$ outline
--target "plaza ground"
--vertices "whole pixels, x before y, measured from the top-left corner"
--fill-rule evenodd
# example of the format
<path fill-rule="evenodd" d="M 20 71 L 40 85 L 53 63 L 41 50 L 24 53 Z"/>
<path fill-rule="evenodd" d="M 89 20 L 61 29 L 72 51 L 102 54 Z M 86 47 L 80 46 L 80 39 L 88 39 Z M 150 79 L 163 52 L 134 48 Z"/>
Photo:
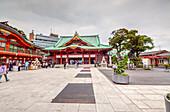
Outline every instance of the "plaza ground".
<path fill-rule="evenodd" d="M 91 68 L 91 72 L 92 78 L 74 78 L 79 73 L 82 68 L 75 69 L 70 67 L 67 71 L 62 68 L 50 68 L 48 69 L 43 69 L 26 71 L 16 72 L 10 72 L 8 76 L 11 80 L 8 82 L 6 82 L 3 76 L 0 85 L 0 112 L 165 112 L 164 95 L 170 91 L 170 85 L 166 84 L 154 85 L 150 84 L 146 85 L 139 84 L 121 85 L 116 85 L 112 83 L 109 79 L 96 68 Z M 52 99 L 56 97 L 66 86 L 69 83 L 92 83 L 96 102 L 95 104 L 70 103 L 51 103 Z M 146 72 L 149 76 L 150 72 L 153 75 L 157 73 L 159 72 L 156 70 L 154 71 Z M 134 71 L 127 72 L 132 75 L 137 74 L 139 72 Z M 160 70 L 159 73 L 165 74 L 166 73 Z M 139 73 L 143 74 L 144 71 L 141 70 Z M 111 70 L 110 68 L 106 70 Z"/>

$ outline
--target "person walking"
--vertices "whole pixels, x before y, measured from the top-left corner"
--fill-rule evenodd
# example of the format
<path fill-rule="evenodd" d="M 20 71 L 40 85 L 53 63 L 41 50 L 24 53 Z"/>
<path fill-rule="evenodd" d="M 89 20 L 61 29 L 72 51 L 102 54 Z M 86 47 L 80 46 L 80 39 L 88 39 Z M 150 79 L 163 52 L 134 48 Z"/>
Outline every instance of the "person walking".
<path fill-rule="evenodd" d="M 28 70 L 28 66 L 29 64 L 26 60 L 25 65 L 25 70 Z"/>
<path fill-rule="evenodd" d="M 113 66 L 114 72 L 114 74 L 117 68 L 117 64 L 116 62 Z"/>
<path fill-rule="evenodd" d="M 1 65 L 0 63 L 0 81 L 1 79 L 3 74 L 5 76 L 6 82 L 10 80 L 7 78 L 7 68 L 5 64 L 6 63 L 2 63 Z M 0 82 L 0 83 L 1 83 L 2 82 Z"/>

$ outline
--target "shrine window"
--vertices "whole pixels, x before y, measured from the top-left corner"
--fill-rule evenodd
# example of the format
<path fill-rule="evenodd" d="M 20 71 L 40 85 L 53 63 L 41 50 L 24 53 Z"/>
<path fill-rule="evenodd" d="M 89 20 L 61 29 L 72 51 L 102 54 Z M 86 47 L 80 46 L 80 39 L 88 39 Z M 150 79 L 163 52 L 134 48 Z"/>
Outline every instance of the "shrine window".
<path fill-rule="evenodd" d="M 22 53 L 23 51 L 23 47 L 18 47 L 18 51 Z"/>
<path fill-rule="evenodd" d="M 2 42 L 0 42 L 0 50 L 5 50 L 6 47 L 6 43 Z"/>

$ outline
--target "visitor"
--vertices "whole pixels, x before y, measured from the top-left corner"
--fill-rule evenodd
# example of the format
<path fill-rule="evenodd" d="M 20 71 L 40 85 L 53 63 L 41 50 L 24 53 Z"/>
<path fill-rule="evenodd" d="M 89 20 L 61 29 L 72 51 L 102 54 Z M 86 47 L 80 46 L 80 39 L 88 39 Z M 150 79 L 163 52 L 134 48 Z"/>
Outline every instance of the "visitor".
<path fill-rule="evenodd" d="M 28 66 L 29 64 L 26 60 L 25 65 L 25 70 L 28 70 Z"/>
<path fill-rule="evenodd" d="M 9 65 L 9 71 L 12 71 L 12 62 L 10 62 Z"/>
<path fill-rule="evenodd" d="M 64 69 L 66 69 L 66 63 L 64 63 Z"/>
<path fill-rule="evenodd" d="M 18 65 L 18 71 L 20 71 L 21 66 L 21 62 L 19 62 Z"/>
<path fill-rule="evenodd" d="M 16 66 L 16 62 L 14 60 L 13 66 Z"/>
<path fill-rule="evenodd" d="M 1 79 L 3 74 L 5 76 L 6 82 L 10 80 L 7 78 L 7 69 L 5 68 L 7 68 L 5 64 L 6 63 L 2 63 L 1 65 L 0 63 L 0 81 Z M 2 82 L 0 82 L 0 83 L 1 83 Z"/>
<path fill-rule="evenodd" d="M 43 62 L 43 68 L 45 68 L 45 62 Z"/>
<path fill-rule="evenodd" d="M 79 62 L 75 61 L 75 69 L 78 68 L 78 63 Z"/>
<path fill-rule="evenodd" d="M 67 61 L 66 66 L 68 70 L 68 68 L 69 65 Z"/>
<path fill-rule="evenodd" d="M 48 66 L 48 63 L 47 62 L 45 64 L 47 70 Z"/>
<path fill-rule="evenodd" d="M 117 68 L 117 64 L 116 62 L 113 66 L 114 72 L 114 74 Z"/>

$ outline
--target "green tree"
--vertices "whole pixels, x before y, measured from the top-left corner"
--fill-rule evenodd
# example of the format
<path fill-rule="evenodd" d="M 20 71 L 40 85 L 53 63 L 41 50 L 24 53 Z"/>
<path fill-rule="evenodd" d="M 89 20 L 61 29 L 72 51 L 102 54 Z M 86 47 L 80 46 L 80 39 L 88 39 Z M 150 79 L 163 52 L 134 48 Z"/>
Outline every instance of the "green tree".
<path fill-rule="evenodd" d="M 113 49 L 114 47 L 117 51 L 118 63 L 121 59 L 121 54 L 120 56 L 121 51 L 125 50 L 125 46 L 124 48 L 127 38 L 128 30 L 124 28 L 120 29 L 112 31 L 111 35 L 113 35 L 113 37 L 110 37 L 109 40 L 109 45 L 113 46 Z"/>
<path fill-rule="evenodd" d="M 136 57 L 137 58 L 139 57 L 140 53 L 146 51 L 146 50 L 150 50 L 154 48 L 153 40 L 149 37 L 145 35 L 137 35 L 138 31 L 136 30 L 130 30 L 127 36 L 128 39 L 127 40 L 125 46 L 126 46 L 125 48 L 130 51 L 128 54 L 128 56 L 132 59 Z"/>
<path fill-rule="evenodd" d="M 11 26 L 10 27 L 14 29 L 18 32 L 27 40 L 28 40 L 27 36 L 26 35 L 23 31 Z"/>
<path fill-rule="evenodd" d="M 118 63 L 116 55 L 114 55 L 112 60 L 113 64 L 116 63 Z"/>

